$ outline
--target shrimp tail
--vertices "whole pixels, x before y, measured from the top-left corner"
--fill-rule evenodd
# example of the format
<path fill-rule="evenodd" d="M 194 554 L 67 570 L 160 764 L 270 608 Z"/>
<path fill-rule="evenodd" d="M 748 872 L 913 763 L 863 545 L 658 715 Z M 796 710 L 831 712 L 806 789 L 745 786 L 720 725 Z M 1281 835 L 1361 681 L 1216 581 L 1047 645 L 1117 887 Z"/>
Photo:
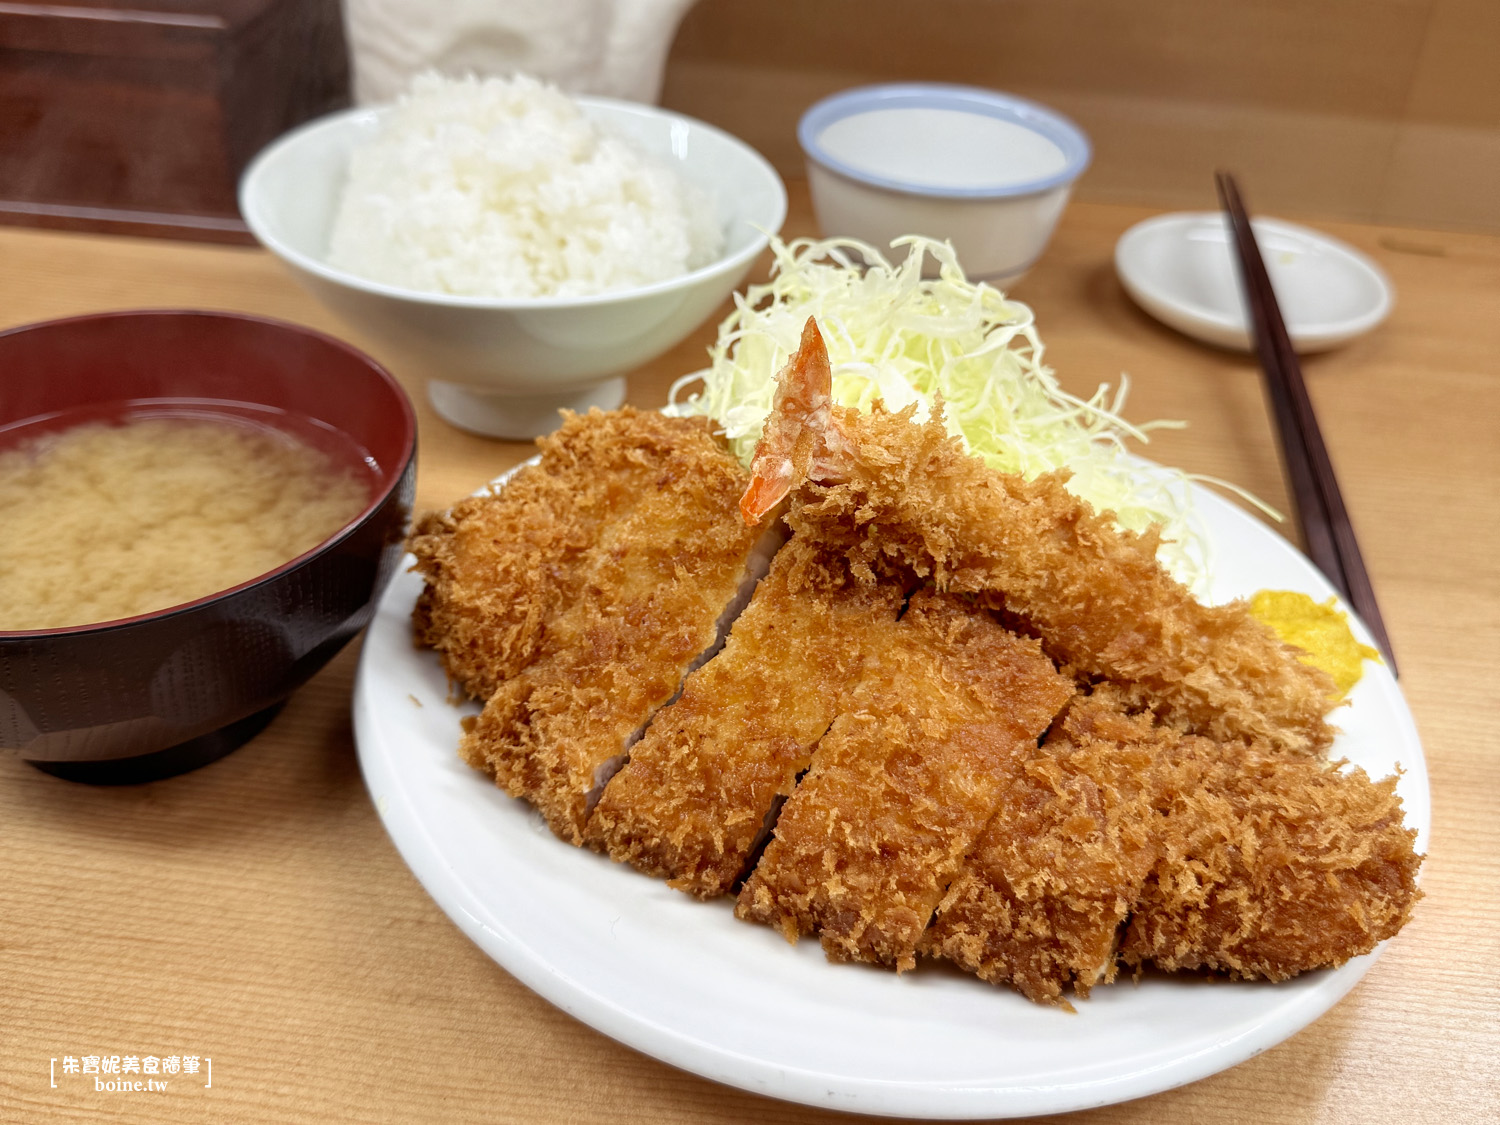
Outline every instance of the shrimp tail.
<path fill-rule="evenodd" d="M 831 481 L 839 476 L 839 464 L 851 447 L 833 414 L 831 366 L 824 341 L 813 316 L 807 318 L 798 348 L 777 375 L 777 390 L 751 463 L 752 480 L 740 501 L 741 516 L 747 526 L 755 526 L 795 488 L 808 479 Z"/>

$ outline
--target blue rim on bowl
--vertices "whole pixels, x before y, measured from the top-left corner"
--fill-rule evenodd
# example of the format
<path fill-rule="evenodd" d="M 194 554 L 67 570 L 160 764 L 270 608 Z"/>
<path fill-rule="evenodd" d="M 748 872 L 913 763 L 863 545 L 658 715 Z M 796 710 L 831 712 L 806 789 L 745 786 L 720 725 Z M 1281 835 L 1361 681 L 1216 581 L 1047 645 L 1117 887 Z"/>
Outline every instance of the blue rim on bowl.
<path fill-rule="evenodd" d="M 942 83 L 902 83 L 866 86 L 843 91 L 817 102 L 803 114 L 798 127 L 798 141 L 807 158 L 825 169 L 856 182 L 905 194 L 957 199 L 994 199 L 1032 195 L 1072 182 L 1086 170 L 1093 154 L 1089 139 L 1073 121 L 1045 106 L 1016 96 L 982 88 Z M 857 169 L 829 154 L 820 142 L 824 131 L 835 122 L 861 113 L 892 108 L 955 109 L 978 114 L 1025 127 L 1053 142 L 1062 152 L 1066 162 L 1062 170 L 1034 180 L 1000 186 L 959 187 L 931 185 L 892 178 Z"/>

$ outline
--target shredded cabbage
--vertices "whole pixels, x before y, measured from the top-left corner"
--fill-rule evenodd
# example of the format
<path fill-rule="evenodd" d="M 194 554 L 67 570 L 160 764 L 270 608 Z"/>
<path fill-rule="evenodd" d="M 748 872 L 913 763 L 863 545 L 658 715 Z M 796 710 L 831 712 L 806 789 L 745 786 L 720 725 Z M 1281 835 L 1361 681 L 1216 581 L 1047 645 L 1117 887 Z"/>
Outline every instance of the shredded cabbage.
<path fill-rule="evenodd" d="M 894 411 L 915 403 L 918 420 L 928 417 L 935 396 L 941 396 L 947 429 L 993 468 L 1030 477 L 1064 467 L 1072 472 L 1068 488 L 1100 510 L 1112 511 L 1118 526 L 1137 532 L 1156 522 L 1164 530 L 1159 559 L 1182 581 L 1200 592 L 1206 585 L 1209 559 L 1206 539 L 1193 518 L 1186 474 L 1146 466 L 1126 451 L 1126 440 L 1149 441 L 1150 430 L 1183 425 L 1169 420 L 1133 425 L 1120 416 L 1129 381 L 1123 376 L 1117 392 L 1103 383 L 1087 401 L 1065 392 L 1046 365 L 1031 309 L 986 284 L 968 281 L 950 244 L 909 235 L 891 244 L 908 249 L 904 262 L 894 265 L 871 245 L 850 239 L 771 241 L 775 259 L 771 279 L 735 297 L 735 310 L 721 323 L 709 366 L 674 383 L 669 411 L 706 415 L 718 421 L 738 458 L 748 466 L 774 395 L 776 374 L 797 346 L 806 317 L 816 316 L 829 352 L 835 401 L 867 410 L 877 398 Z M 938 263 L 938 276 L 923 278 L 924 259 L 929 255 Z M 699 392 L 681 399 L 682 391 L 701 380 Z"/>

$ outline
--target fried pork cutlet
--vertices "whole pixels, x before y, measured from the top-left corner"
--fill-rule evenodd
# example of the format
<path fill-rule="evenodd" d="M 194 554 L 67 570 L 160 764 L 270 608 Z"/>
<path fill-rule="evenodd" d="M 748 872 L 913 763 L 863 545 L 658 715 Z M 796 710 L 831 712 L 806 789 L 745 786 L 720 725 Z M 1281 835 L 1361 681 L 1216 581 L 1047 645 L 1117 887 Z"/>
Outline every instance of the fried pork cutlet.
<path fill-rule="evenodd" d="M 537 806 L 556 835 L 581 844 L 591 805 L 653 713 L 673 697 L 695 662 L 713 649 L 768 562 L 753 531 L 736 518 L 734 502 L 747 483 L 747 474 L 701 421 L 662 419 L 661 441 L 630 444 L 614 458 L 624 488 L 634 493 L 629 503 L 599 524 L 596 544 L 579 555 L 565 581 L 577 594 L 550 617 L 532 662 L 500 683 L 461 741 L 460 752 L 467 762 L 492 774 L 499 786 Z"/>
<path fill-rule="evenodd" d="M 539 440 L 540 462 L 523 467 L 499 490 L 460 501 L 447 511 L 429 514 L 418 523 L 407 543 L 427 584 L 414 612 L 415 639 L 440 653 L 447 675 L 472 697 L 486 701 L 500 683 L 527 667 L 539 650 L 549 622 L 578 596 L 585 573 L 581 557 L 597 543 L 602 525 L 625 518 L 665 474 L 683 472 L 681 443 L 706 454 L 714 444 L 704 424 L 626 408 L 615 412 L 566 413 L 558 431 Z"/>
<path fill-rule="evenodd" d="M 814 746 L 836 717 L 873 648 L 888 637 L 903 600 L 903 590 L 890 585 L 864 586 L 850 581 L 840 559 L 833 567 L 795 538 L 781 549 L 744 612 L 735 622 L 724 649 L 687 678 L 680 698 L 657 714 L 644 737 L 632 749 L 628 763 L 607 786 L 588 825 L 588 842 L 647 873 L 669 879 L 673 886 L 702 898 L 725 894 L 739 878 L 768 829 L 766 823 L 808 765 Z"/>
<path fill-rule="evenodd" d="M 993 818 L 951 885 L 923 942 L 924 953 L 948 959 L 991 983 L 1011 983 L 1032 1001 L 1064 1004 L 1062 990 L 1070 986 L 1084 998 L 1094 984 L 1115 978 L 1117 936 L 1157 857 L 1155 797 L 1162 784 L 1162 754 L 1176 745 L 1180 736 L 1154 725 L 1147 716 L 1129 717 L 1117 704 L 1097 696 L 1075 698 L 1036 754 L 1013 769 Z"/>
<path fill-rule="evenodd" d="M 904 970 L 914 967 L 917 945 L 946 887 L 994 811 L 1004 779 L 1016 760 L 1034 754 L 1037 739 L 1074 690 L 1033 641 L 1020 638 L 952 596 L 919 592 L 854 691 L 850 710 L 840 715 L 816 749 L 810 769 L 781 812 L 773 838 L 738 899 L 737 915 L 778 927 L 789 940 L 816 930 L 830 958 L 878 963 Z"/>
<path fill-rule="evenodd" d="M 1333 734 L 1324 719 L 1334 687 L 1327 675 L 1305 664 L 1240 602 L 1206 608 L 1156 562 L 1157 532 L 1127 533 L 1066 490 L 1062 472 L 1032 479 L 992 471 L 947 433 L 939 417 L 918 424 L 909 411 L 890 415 L 878 405 L 870 415 L 829 405 L 829 369 L 821 337 L 810 319 L 800 349 L 779 376 L 781 386 L 752 467 L 752 483 L 740 506 L 748 522 L 760 519 L 788 492 L 792 497 L 787 519 L 793 531 L 846 554 L 855 572 L 873 581 L 896 572 L 929 579 L 940 589 L 987 595 L 997 607 L 1029 623 L 1054 659 L 1087 677 L 1119 683 L 1169 725 L 1221 741 L 1262 742 L 1276 749 L 1309 756 L 1328 747 Z"/>
<path fill-rule="evenodd" d="M 1415 884 L 1421 857 L 1414 852 L 1415 831 L 1404 828 L 1395 777 L 1372 783 L 1360 769 L 1345 773 L 1334 764 L 1302 760 L 1243 746 L 1222 746 L 1192 737 L 1183 739 L 1158 800 L 1165 811 L 1158 828 L 1159 857 L 1135 907 L 1119 951 L 1125 963 L 1138 967 L 1148 962 L 1166 971 L 1215 970 L 1240 978 L 1284 979 L 1305 971 L 1338 965 L 1370 950 L 1404 926 L 1420 893 Z"/>

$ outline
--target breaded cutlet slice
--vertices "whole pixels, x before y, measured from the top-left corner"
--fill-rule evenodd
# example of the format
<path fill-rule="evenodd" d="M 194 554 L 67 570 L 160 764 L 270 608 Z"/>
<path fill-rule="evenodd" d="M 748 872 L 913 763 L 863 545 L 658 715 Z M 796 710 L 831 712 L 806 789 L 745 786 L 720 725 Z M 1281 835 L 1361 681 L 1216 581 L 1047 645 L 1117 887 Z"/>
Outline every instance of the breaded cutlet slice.
<path fill-rule="evenodd" d="M 1158 830 L 1159 856 L 1134 908 L 1119 952 L 1124 963 L 1138 967 L 1148 962 L 1165 971 L 1214 970 L 1239 978 L 1284 979 L 1312 969 L 1336 966 L 1368 952 L 1403 927 L 1421 893 L 1415 885 L 1421 858 L 1414 850 L 1416 831 L 1405 828 L 1394 776 L 1373 783 L 1361 769 L 1344 772 L 1335 763 L 1295 760 L 1263 750 L 1187 737 L 1178 748 L 1159 799 L 1164 813 Z"/>
<path fill-rule="evenodd" d="M 627 517 L 641 499 L 650 495 L 663 474 L 681 473 L 699 458 L 719 459 L 718 444 L 703 419 L 676 419 L 628 408 L 612 412 L 565 413 L 559 430 L 539 440 L 540 462 L 522 467 L 508 482 L 487 494 L 461 500 L 446 511 L 431 513 L 419 520 L 407 543 L 427 584 L 413 613 L 416 642 L 438 650 L 449 678 L 474 698 L 486 701 L 500 683 L 527 666 L 540 650 L 549 622 L 578 596 L 586 573 L 581 557 L 598 543 L 602 525 Z"/>
<path fill-rule="evenodd" d="M 1070 986 L 1083 998 L 1094 984 L 1115 978 L 1117 937 L 1156 859 L 1156 791 L 1161 787 L 1162 757 L 1181 737 L 1154 724 L 1148 716 L 1130 716 L 1114 701 L 1099 695 L 1076 697 L 1046 737 L 1039 752 L 1012 771 L 997 810 L 948 891 L 922 944 L 923 953 L 947 959 L 991 983 L 1010 983 L 1031 1000 L 1068 1006 L 1061 993 Z"/>
<path fill-rule="evenodd" d="M 533 662 L 500 683 L 462 739 L 459 753 L 471 764 L 492 774 L 501 788 L 536 805 L 557 836 L 581 844 L 590 807 L 653 713 L 675 695 L 692 666 L 714 649 L 769 562 L 762 537 L 738 520 L 734 504 L 747 476 L 722 443 L 697 424 L 682 429 L 669 446 L 640 453 L 653 465 L 649 475 L 625 474 L 639 490 L 627 512 L 601 522 L 596 543 L 576 560 L 577 573 L 567 580 L 577 592 L 573 601 L 551 616 Z"/>
<path fill-rule="evenodd" d="M 735 621 L 724 649 L 687 678 L 680 698 L 657 714 L 644 737 L 632 748 L 629 762 L 609 783 L 589 822 L 587 842 L 646 873 L 668 879 L 673 886 L 704 899 L 729 892 L 768 830 L 767 821 L 809 762 L 814 746 L 835 719 L 875 645 L 887 638 L 905 597 L 901 587 L 853 584 L 840 564 L 832 567 L 805 543 L 794 539 L 780 550 L 743 614 Z"/>
<path fill-rule="evenodd" d="M 777 927 L 791 941 L 816 930 L 829 958 L 877 963 L 903 970 L 914 967 L 917 944 L 947 886 L 995 809 L 1005 776 L 1016 760 L 1033 755 L 1037 739 L 1074 691 L 1034 641 L 1014 636 L 987 615 L 951 596 L 919 591 L 856 687 L 851 704 L 816 747 L 810 769 L 781 812 L 773 838 L 738 899 L 737 915 Z"/>

